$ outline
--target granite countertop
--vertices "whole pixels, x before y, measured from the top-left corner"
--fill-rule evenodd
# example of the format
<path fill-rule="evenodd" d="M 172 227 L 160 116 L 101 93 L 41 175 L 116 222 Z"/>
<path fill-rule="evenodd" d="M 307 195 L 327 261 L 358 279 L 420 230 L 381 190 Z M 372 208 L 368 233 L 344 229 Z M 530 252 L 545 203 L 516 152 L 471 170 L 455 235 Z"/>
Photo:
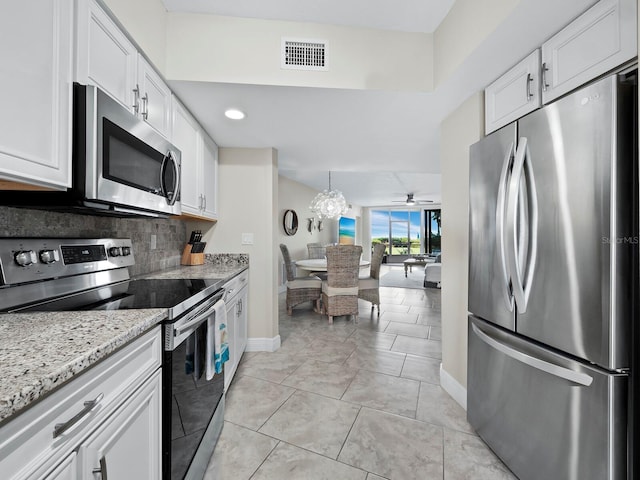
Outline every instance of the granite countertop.
<path fill-rule="evenodd" d="M 0 423 L 66 382 L 154 326 L 166 317 L 167 310 L 162 308 L 138 310 L 123 310 L 0 314 Z M 179 267 L 151 273 L 140 277 L 162 279 L 201 279 L 229 280 L 248 268 L 248 262 L 214 262 L 209 259 L 204 265 Z"/>
<path fill-rule="evenodd" d="M 16 314 L 3 314 L 0 318 L 0 422 L 22 409 L 111 353 L 121 346 L 153 327 L 166 316 L 166 309 L 62 312 L 47 312 Z"/>

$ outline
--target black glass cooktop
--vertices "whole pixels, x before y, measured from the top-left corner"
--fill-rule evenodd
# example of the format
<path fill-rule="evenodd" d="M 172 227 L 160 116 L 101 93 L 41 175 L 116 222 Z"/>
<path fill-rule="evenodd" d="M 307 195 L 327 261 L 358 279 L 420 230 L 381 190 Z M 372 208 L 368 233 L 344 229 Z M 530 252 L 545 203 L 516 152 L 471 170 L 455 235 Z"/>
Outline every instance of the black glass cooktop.
<path fill-rule="evenodd" d="M 36 311 L 50 311 L 113 310 L 159 308 L 174 308 L 198 294 L 208 289 L 213 293 L 217 288 L 218 280 L 199 279 L 135 279 L 82 292 L 30 306 L 19 311 L 23 312 Z"/>

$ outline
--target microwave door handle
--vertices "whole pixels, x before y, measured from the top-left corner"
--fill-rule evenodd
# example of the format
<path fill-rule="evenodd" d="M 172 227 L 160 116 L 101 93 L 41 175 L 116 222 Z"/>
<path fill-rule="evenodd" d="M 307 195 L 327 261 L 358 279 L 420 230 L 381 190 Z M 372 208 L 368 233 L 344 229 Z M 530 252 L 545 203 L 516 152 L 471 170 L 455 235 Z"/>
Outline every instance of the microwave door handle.
<path fill-rule="evenodd" d="M 176 202 L 180 192 L 181 180 L 181 172 L 178 164 L 171 151 L 169 149 L 163 159 L 160 171 L 160 176 L 161 188 L 167 200 L 168 205 L 172 206 Z M 165 183 L 164 174 L 166 167 L 166 162 L 171 161 L 174 171 L 175 187 L 173 191 L 169 192 Z"/>

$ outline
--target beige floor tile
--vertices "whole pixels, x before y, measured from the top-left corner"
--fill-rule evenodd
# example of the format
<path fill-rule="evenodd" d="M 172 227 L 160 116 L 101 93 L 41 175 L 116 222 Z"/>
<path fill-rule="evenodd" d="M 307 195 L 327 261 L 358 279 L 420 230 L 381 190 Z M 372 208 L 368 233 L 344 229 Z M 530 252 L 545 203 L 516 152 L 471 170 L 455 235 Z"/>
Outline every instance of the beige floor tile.
<path fill-rule="evenodd" d="M 406 353 L 440 359 L 442 355 L 441 348 L 441 342 L 427 339 L 417 338 L 398 335 L 391 350 Z"/>
<path fill-rule="evenodd" d="M 360 369 L 397 376 L 401 373 L 405 358 L 405 354 L 395 352 L 385 351 L 379 349 L 371 348 L 358 347 L 345 362 L 345 366 L 352 369 Z"/>
<path fill-rule="evenodd" d="M 246 375 L 276 383 L 280 383 L 285 378 L 293 372 L 307 360 L 302 356 L 278 352 L 273 353 L 261 352 L 241 363 L 238 368 L 236 375 Z"/>
<path fill-rule="evenodd" d="M 285 443 L 280 443 L 250 480 L 365 480 L 367 472 L 325 457 Z"/>
<path fill-rule="evenodd" d="M 319 361 L 309 360 L 283 381 L 282 384 L 302 390 L 315 393 L 340 399 L 358 371 L 348 368 L 343 365 L 336 365 Z"/>
<path fill-rule="evenodd" d="M 385 333 L 402 335 L 420 338 L 427 338 L 429 334 L 429 326 L 396 322 L 391 322 L 385 331 Z"/>
<path fill-rule="evenodd" d="M 450 480 L 518 480 L 493 453 L 479 437 L 461 432 L 444 428 L 444 451 L 445 479 Z"/>
<path fill-rule="evenodd" d="M 268 418 L 294 393 L 295 389 L 247 376 L 235 377 L 226 395 L 225 420 L 255 430 L 261 427 Z"/>
<path fill-rule="evenodd" d="M 400 377 L 410 378 L 438 385 L 440 384 L 440 368 L 441 360 L 412 355 L 407 354 Z"/>
<path fill-rule="evenodd" d="M 450 396 L 438 385 L 421 382 L 416 419 L 468 433 L 475 433 L 467 421 L 465 410 Z"/>
<path fill-rule="evenodd" d="M 384 411 L 408 417 L 415 418 L 420 382 L 414 380 L 360 370 L 344 394 L 342 400 Z"/>
<path fill-rule="evenodd" d="M 225 422 L 221 435 L 216 446 L 215 451 L 208 466 L 203 480 L 248 480 L 272 451 L 279 442 L 275 439 L 229 422 Z"/>
<path fill-rule="evenodd" d="M 428 339 L 440 341 L 442 340 L 442 331 L 441 327 L 437 326 L 431 326 L 430 329 L 429 335 Z"/>
<path fill-rule="evenodd" d="M 383 477 L 395 480 L 422 480 L 443 478 L 443 437 L 442 428 L 380 411 L 362 408 L 339 456 L 338 460 Z"/>
<path fill-rule="evenodd" d="M 359 406 L 338 400 L 311 393 L 298 391 L 287 400 L 261 428 L 260 432 L 294 445 L 334 459 L 336 458 L 353 424 L 360 409 Z"/>
<path fill-rule="evenodd" d="M 359 347 L 367 347 L 382 350 L 390 350 L 396 338 L 396 334 L 390 334 L 364 329 L 363 330 L 359 329 L 354 332 L 349 338 L 349 340 L 355 343 Z M 384 324 L 388 326 L 388 322 Z"/>
<path fill-rule="evenodd" d="M 401 313 L 393 312 L 389 312 L 383 309 L 383 313 L 381 315 L 381 319 L 384 321 L 405 323 L 412 324 L 417 324 L 418 314 Z"/>

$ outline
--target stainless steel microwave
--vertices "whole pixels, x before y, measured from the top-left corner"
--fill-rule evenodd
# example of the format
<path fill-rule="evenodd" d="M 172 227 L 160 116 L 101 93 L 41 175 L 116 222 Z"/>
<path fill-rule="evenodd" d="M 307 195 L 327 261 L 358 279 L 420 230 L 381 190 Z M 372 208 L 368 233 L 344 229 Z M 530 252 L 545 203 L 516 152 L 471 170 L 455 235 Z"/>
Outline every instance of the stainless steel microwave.
<path fill-rule="evenodd" d="M 75 84 L 74 89 L 74 175 L 74 187 L 83 198 L 85 206 L 105 207 L 115 212 L 140 211 L 163 215 L 177 215 L 181 214 L 180 195 L 181 169 L 181 152 L 151 126 L 98 88 Z"/>
<path fill-rule="evenodd" d="M 165 217 L 181 214 L 180 194 L 181 172 L 181 152 L 143 120 L 96 87 L 75 84 L 73 108 L 73 171 L 72 187 L 64 191 L 0 191 L 0 205 L 120 217 L 133 216 Z"/>

